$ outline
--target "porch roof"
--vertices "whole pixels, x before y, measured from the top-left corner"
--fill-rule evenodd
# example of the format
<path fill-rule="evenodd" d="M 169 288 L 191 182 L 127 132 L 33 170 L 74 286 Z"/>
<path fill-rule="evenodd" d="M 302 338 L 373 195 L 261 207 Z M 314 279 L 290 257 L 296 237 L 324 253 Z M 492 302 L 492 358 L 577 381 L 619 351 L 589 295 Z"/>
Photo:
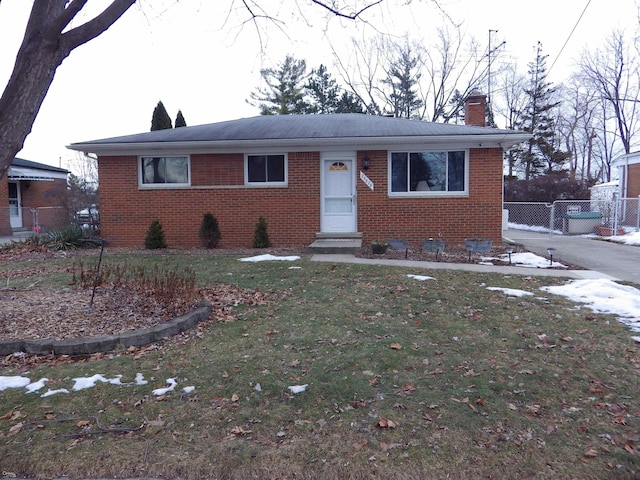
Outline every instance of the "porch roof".
<path fill-rule="evenodd" d="M 15 158 L 8 170 L 8 180 L 33 181 L 52 181 L 55 179 L 66 179 L 68 171 L 64 169 L 19 158 Z"/>

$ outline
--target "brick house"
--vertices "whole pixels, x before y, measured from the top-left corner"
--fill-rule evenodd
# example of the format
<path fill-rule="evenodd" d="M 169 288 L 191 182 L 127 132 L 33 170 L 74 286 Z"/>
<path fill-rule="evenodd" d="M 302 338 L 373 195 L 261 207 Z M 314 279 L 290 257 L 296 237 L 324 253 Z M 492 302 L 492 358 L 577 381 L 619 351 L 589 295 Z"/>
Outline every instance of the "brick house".
<path fill-rule="evenodd" d="M 0 181 L 0 236 L 12 236 L 15 231 L 39 231 L 43 228 L 53 228 L 68 224 L 67 200 L 67 170 L 15 157 L 7 173 Z"/>
<path fill-rule="evenodd" d="M 612 170 L 617 170 L 619 186 L 618 195 L 621 198 L 636 198 L 640 197 L 640 152 L 634 152 L 617 157 L 612 163 Z"/>
<path fill-rule="evenodd" d="M 251 247 L 258 217 L 267 219 L 269 236 L 274 246 L 308 245 L 318 237 L 361 237 L 365 242 L 392 237 L 403 238 L 416 245 L 423 239 L 440 235 L 448 242 L 462 243 L 465 237 L 480 236 L 500 242 L 502 233 L 503 151 L 530 137 L 525 133 L 484 127 L 486 96 L 472 95 L 466 102 L 466 126 L 357 114 L 260 116 L 206 125 L 179 128 L 71 144 L 70 149 L 97 154 L 101 197 L 101 232 L 113 246 L 142 246 L 146 232 L 153 219 L 161 220 L 168 245 L 178 247 L 200 246 L 198 232 L 204 213 L 211 212 L 218 220 L 222 235 L 220 247 Z"/>

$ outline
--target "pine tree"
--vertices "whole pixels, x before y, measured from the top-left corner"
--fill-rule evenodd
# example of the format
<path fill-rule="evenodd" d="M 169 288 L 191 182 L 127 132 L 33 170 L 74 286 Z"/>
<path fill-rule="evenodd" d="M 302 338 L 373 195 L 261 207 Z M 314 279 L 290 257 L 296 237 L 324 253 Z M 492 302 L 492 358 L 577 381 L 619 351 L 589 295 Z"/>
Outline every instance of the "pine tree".
<path fill-rule="evenodd" d="M 523 166 L 525 181 L 542 173 L 552 173 L 569 158 L 570 154 L 562 151 L 557 146 L 555 120 L 553 112 L 560 102 L 553 99 L 557 88 L 552 88 L 551 83 L 546 81 L 546 63 L 547 55 L 542 55 L 542 44 L 538 42 L 536 50 L 536 58 L 529 66 L 529 86 L 523 90 L 528 98 L 528 104 L 519 124 L 519 128 L 533 135 L 525 147 L 518 151 L 519 162 Z"/>
<path fill-rule="evenodd" d="M 335 113 L 366 113 L 366 110 L 359 98 L 358 98 L 353 94 L 351 92 L 343 91 L 336 104 Z"/>
<path fill-rule="evenodd" d="M 268 88 L 264 89 L 259 89 L 251 94 L 251 99 L 257 102 L 262 115 L 294 114 L 305 113 L 309 108 L 304 95 L 304 83 L 307 77 L 305 60 L 298 60 L 287 54 L 284 62 L 275 69 L 261 69 L 261 75 Z"/>
<path fill-rule="evenodd" d="M 307 113 L 318 113 L 323 114 L 335 112 L 339 100 L 338 96 L 339 88 L 336 82 L 327 71 L 326 67 L 321 64 L 317 69 L 313 69 L 306 88 L 310 98 L 310 104 Z"/>
<path fill-rule="evenodd" d="M 390 66 L 387 76 L 382 82 L 391 88 L 391 92 L 387 98 L 392 108 L 392 112 L 395 117 L 408 118 L 414 118 L 424 103 L 418 96 L 416 89 L 418 83 L 420 79 L 420 74 L 414 72 L 418 67 L 420 60 L 419 56 L 413 53 L 410 45 L 406 44 L 405 46 L 398 50 L 396 57 Z"/>
<path fill-rule="evenodd" d="M 176 117 L 174 124 L 175 129 L 176 128 L 183 127 L 187 126 L 187 124 L 181 111 L 182 110 L 179 110 Z"/>
<path fill-rule="evenodd" d="M 171 120 L 168 114 L 166 109 L 161 101 L 159 101 L 153 112 L 151 124 L 151 131 L 173 128 Z"/>

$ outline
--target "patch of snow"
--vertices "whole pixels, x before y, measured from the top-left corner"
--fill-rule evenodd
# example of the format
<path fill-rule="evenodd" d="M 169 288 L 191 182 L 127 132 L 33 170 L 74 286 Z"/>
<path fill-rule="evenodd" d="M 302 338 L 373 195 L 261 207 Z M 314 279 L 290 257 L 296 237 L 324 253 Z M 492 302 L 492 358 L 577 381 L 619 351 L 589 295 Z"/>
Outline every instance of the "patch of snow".
<path fill-rule="evenodd" d="M 564 285 L 543 287 L 541 289 L 552 294 L 562 295 L 575 302 L 582 303 L 595 312 L 613 314 L 618 316 L 618 320 L 627 325 L 635 332 L 640 332 L 640 290 L 634 287 L 619 284 L 608 279 L 587 279 L 583 280 L 574 280 Z"/>
<path fill-rule="evenodd" d="M 20 388 L 25 387 L 31 383 L 31 381 L 29 378 L 20 376 L 0 376 L 0 391 L 2 391 L 11 388 Z"/>
<path fill-rule="evenodd" d="M 293 394 L 297 394 L 305 391 L 308 386 L 308 384 L 303 384 L 305 385 L 301 385 L 289 386 L 288 388 Z"/>
<path fill-rule="evenodd" d="M 141 373 L 137 373 L 135 379 L 135 384 L 138 385 L 144 385 L 148 384 L 148 381 L 144 380 L 144 375 Z"/>
<path fill-rule="evenodd" d="M 551 231 L 548 227 L 538 226 L 534 226 L 523 224 L 519 224 L 508 222 L 508 229 L 521 230 L 536 232 L 547 233 Z M 553 234 L 558 235 L 563 235 L 563 232 L 559 230 L 553 230 Z"/>
<path fill-rule="evenodd" d="M 277 260 L 280 261 L 293 261 L 301 259 L 299 256 L 276 256 L 269 254 L 265 254 L 257 256 L 241 258 L 238 260 L 245 262 L 252 262 L 273 261 Z"/>
<path fill-rule="evenodd" d="M 187 386 L 182 389 L 184 393 L 188 393 L 187 394 L 192 392 L 195 391 L 195 386 Z"/>
<path fill-rule="evenodd" d="M 64 394 L 68 394 L 69 392 L 70 391 L 64 388 L 60 388 L 62 389 L 52 390 L 50 389 L 45 393 L 41 395 L 41 398 L 45 398 L 54 395 L 64 393 Z"/>
<path fill-rule="evenodd" d="M 72 390 L 77 391 L 94 387 L 98 381 L 103 383 L 107 383 L 115 385 L 122 385 L 120 380 L 123 375 L 117 375 L 113 378 L 109 379 L 100 374 L 96 374 L 90 377 L 82 377 L 71 379 L 75 382 Z"/>
<path fill-rule="evenodd" d="M 407 277 L 420 281 L 430 280 L 434 279 L 434 277 L 418 275 L 408 274 Z"/>
<path fill-rule="evenodd" d="M 42 378 L 36 382 L 31 383 L 27 385 L 26 386 L 27 394 L 35 392 L 43 388 L 48 380 L 48 378 Z"/>
<path fill-rule="evenodd" d="M 511 265 L 530 268 L 568 268 L 564 265 L 555 261 L 551 265 L 550 260 L 536 254 L 528 252 L 511 253 Z M 500 254 L 499 259 L 504 262 L 509 262 L 509 254 Z"/>
<path fill-rule="evenodd" d="M 618 243 L 635 246 L 640 246 L 640 232 L 632 232 L 624 235 L 618 235 L 616 236 L 604 237 L 608 240 Z"/>
<path fill-rule="evenodd" d="M 166 383 L 170 385 L 169 387 L 156 389 L 152 391 L 152 394 L 158 396 L 163 395 L 170 391 L 174 390 L 177 384 L 175 378 L 167 378 Z"/>
<path fill-rule="evenodd" d="M 500 291 L 504 293 L 509 296 L 523 297 L 524 296 L 532 296 L 535 294 L 523 290 L 507 288 L 497 287 L 487 287 L 487 290 L 494 291 Z"/>

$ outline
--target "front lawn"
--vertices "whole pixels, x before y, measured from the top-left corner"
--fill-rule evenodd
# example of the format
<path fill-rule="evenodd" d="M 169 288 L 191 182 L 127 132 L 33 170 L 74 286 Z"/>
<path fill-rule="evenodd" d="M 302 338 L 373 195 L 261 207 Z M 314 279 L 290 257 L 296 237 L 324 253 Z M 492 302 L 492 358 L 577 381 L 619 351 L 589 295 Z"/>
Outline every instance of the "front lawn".
<path fill-rule="evenodd" d="M 204 253 L 158 255 L 106 252 L 104 261 L 148 265 L 160 261 L 194 269 L 200 288 L 228 284 L 268 294 L 266 302 L 239 303 L 226 321 L 210 322 L 182 337 L 117 355 L 96 355 L 87 359 L 38 362 L 28 356 L 5 358 L 0 375 L 48 379 L 44 388 L 27 395 L 25 387 L 0 390 L 0 471 L 21 476 L 87 478 L 121 477 L 307 479 L 542 478 L 632 478 L 639 475 L 640 355 L 628 329 L 609 315 L 595 314 L 562 298 L 543 293 L 539 287 L 564 283 L 563 279 L 320 263 L 301 261 L 239 262 L 240 256 Z M 66 289 L 65 275 L 71 276 L 74 254 L 63 257 L 6 262 L 0 272 L 12 272 L 11 286 Z M 98 375 L 117 380 L 74 391 L 75 379 Z M 535 294 L 516 298 L 487 287 L 519 289 Z M 42 397 L 48 389 L 70 391 Z M 430 279 L 409 278 L 408 274 L 434 277 Z M 293 386 L 305 386 L 300 393 L 292 393 Z M 176 383 L 172 390 L 153 392 Z"/>

